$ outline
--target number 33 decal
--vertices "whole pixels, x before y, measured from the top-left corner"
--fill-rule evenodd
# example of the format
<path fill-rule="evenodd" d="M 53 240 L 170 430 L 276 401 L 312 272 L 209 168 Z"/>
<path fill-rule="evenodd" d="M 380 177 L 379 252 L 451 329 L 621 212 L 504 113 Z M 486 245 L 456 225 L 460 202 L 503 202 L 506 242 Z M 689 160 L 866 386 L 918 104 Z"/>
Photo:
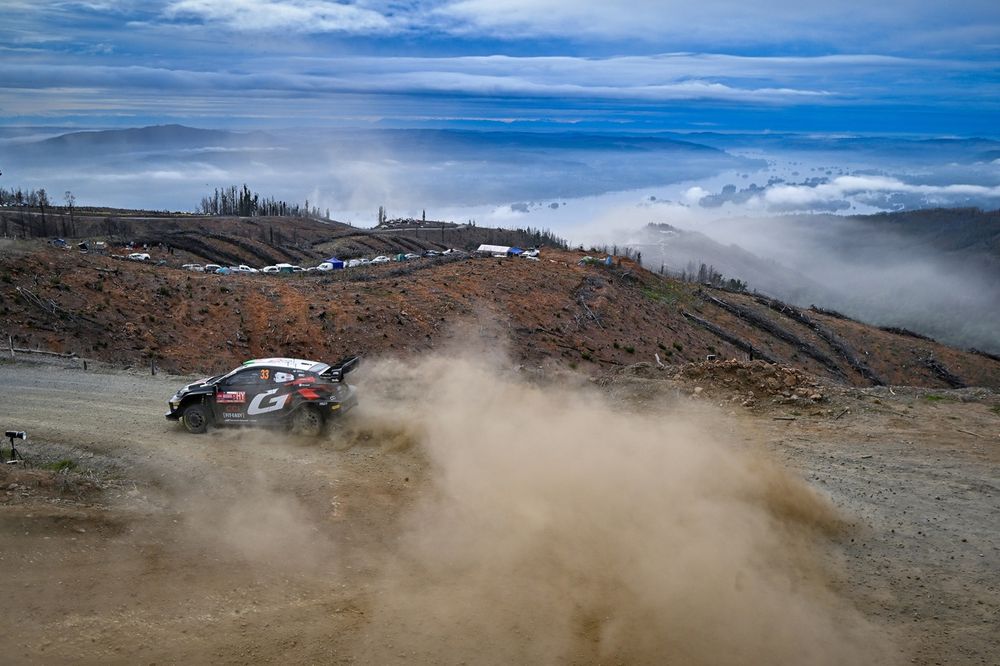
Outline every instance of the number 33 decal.
<path fill-rule="evenodd" d="M 290 394 L 286 394 L 278 396 L 274 396 L 280 389 L 276 388 L 261 393 L 254 397 L 247 409 L 247 415 L 256 415 L 268 413 L 282 409 L 290 396 Z M 265 370 L 261 370 L 262 375 L 269 371 Z M 268 399 L 268 404 L 263 404 L 265 399 Z"/>
<path fill-rule="evenodd" d="M 261 369 L 259 375 L 261 380 L 266 381 L 269 379 L 270 373 L 269 369 L 264 368 L 266 369 Z"/>

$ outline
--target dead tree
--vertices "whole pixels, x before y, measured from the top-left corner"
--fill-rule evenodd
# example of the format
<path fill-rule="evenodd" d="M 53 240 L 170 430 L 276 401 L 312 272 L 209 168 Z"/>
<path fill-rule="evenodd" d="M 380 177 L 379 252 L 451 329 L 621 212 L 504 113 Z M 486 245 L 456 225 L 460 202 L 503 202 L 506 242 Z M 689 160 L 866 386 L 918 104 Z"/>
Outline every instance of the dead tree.
<path fill-rule="evenodd" d="M 762 297 L 756 297 L 758 302 L 812 329 L 822 339 L 858 373 L 874 385 L 885 385 L 885 383 L 869 366 L 856 356 L 848 344 L 831 330 L 809 317 L 802 311 L 794 307 L 773 299 Z M 831 315 L 831 311 L 824 311 L 812 306 L 812 310 L 843 319 L 847 319 L 837 313 Z"/>
<path fill-rule="evenodd" d="M 762 350 L 755 347 L 750 343 L 732 334 L 718 326 L 708 321 L 686 311 L 682 311 L 682 315 L 692 321 L 704 328 L 724 341 L 751 355 L 752 358 L 761 359 L 772 364 L 778 364 L 778 361 Z"/>
<path fill-rule="evenodd" d="M 834 360 L 813 345 L 748 308 L 742 307 L 717 298 L 699 290 L 698 294 L 700 298 L 733 314 L 759 329 L 791 345 L 803 353 L 817 361 L 838 377 L 844 377 L 844 372 Z"/>

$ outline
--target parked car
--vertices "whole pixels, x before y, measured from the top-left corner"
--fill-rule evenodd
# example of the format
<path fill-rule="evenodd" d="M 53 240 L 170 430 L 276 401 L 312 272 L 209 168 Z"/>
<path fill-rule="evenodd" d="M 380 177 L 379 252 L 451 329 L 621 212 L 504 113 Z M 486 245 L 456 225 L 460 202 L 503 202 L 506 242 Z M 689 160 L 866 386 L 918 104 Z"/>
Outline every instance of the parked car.
<path fill-rule="evenodd" d="M 256 273 L 261 272 L 257 269 L 251 267 L 247 265 L 239 265 L 232 270 L 242 273 Z"/>
<path fill-rule="evenodd" d="M 379 264 L 388 263 L 392 260 L 388 256 L 380 255 L 371 260 L 371 264 Z"/>
<path fill-rule="evenodd" d="M 281 271 L 277 265 L 272 265 L 270 266 L 265 266 L 260 272 L 267 274 L 279 273 Z"/>
<path fill-rule="evenodd" d="M 134 252 L 126 256 L 128 259 L 134 261 L 140 261 L 144 262 L 150 260 L 151 256 L 147 253 Z"/>
<path fill-rule="evenodd" d="M 227 267 L 220 267 L 215 270 L 215 274 L 224 275 L 228 275 L 234 272 L 231 268 Z"/>
<path fill-rule="evenodd" d="M 332 364 L 302 359 L 284 358 L 269 358 L 249 360 L 228 373 L 203 379 L 184 386 L 170 398 L 166 419 L 181 422 L 189 433 L 202 434 L 211 426 L 245 425 L 250 426 L 285 426 L 300 434 L 314 436 L 322 434 L 330 420 L 346 413 L 358 403 L 354 387 L 344 381 L 345 376 L 359 365 L 360 357 L 352 356 Z"/>
<path fill-rule="evenodd" d="M 422 257 L 436 257 L 441 255 L 441 252 L 440 252 L 436 250 L 431 249 L 424 251 Z"/>
<path fill-rule="evenodd" d="M 413 253 L 407 253 L 402 256 L 407 260 L 417 259 L 420 258 L 420 255 Z"/>
<path fill-rule="evenodd" d="M 204 267 L 204 272 L 209 273 L 214 273 L 223 266 L 216 264 L 206 264 Z"/>
<path fill-rule="evenodd" d="M 182 265 L 181 269 L 197 272 L 204 272 L 204 267 L 200 264 L 192 263 Z"/>
<path fill-rule="evenodd" d="M 363 265 L 363 259 L 350 259 L 345 265 L 346 268 L 351 268 L 358 267 Z"/>
<path fill-rule="evenodd" d="M 333 265 L 328 262 L 323 262 L 315 267 L 315 270 L 323 272 L 329 271 L 333 270 Z"/>

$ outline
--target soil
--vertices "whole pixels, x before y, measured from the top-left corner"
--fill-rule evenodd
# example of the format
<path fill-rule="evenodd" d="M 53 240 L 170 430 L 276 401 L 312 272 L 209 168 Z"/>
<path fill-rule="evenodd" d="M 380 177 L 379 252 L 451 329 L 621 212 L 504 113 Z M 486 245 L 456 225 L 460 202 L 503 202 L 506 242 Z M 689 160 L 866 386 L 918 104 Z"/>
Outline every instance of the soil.
<path fill-rule="evenodd" d="M 745 293 L 734 293 L 658 276 L 623 258 L 610 265 L 580 265 L 583 253 L 543 248 L 540 262 L 513 258 L 436 257 L 332 272 L 289 275 L 200 275 L 180 268 L 186 257 L 150 250 L 164 265 L 151 265 L 48 247 L 36 241 L 0 242 L 0 312 L 14 348 L 63 353 L 122 366 L 147 367 L 152 363 L 172 373 L 221 373 L 248 359 L 281 356 L 334 361 L 345 356 L 417 356 L 445 348 L 468 327 L 489 334 L 518 363 L 533 370 L 568 369 L 593 376 L 641 362 L 678 370 L 693 362 L 764 359 L 848 386 L 883 384 L 936 387 L 985 386 L 1000 389 L 1000 356 L 955 349 L 930 340 L 892 332 L 816 311 L 795 309 Z"/>
<path fill-rule="evenodd" d="M 398 549 L 401 517 L 434 492 L 424 435 L 362 417 L 320 441 L 293 439 L 279 432 L 232 430 L 191 437 L 163 418 L 166 398 L 188 377 L 18 362 L 0 362 L 0 422 L 30 434 L 19 447 L 28 463 L 0 470 L 0 553 L 7 620 L 0 642 L 5 663 L 361 663 L 422 661 L 412 644 L 389 628 L 376 634 L 381 557 Z M 835 503 L 848 528 L 825 541 L 824 562 L 834 574 L 836 590 L 892 640 L 892 662 L 923 664 L 992 664 L 1000 652 L 1000 511 L 1000 399 L 988 389 L 853 388 L 777 367 L 769 376 L 792 376 L 811 391 L 802 403 L 784 403 L 785 384 L 769 393 L 763 365 L 720 367 L 710 364 L 677 370 L 635 365 L 597 379 L 603 399 L 637 413 L 670 415 L 678 409 L 693 411 L 749 448 L 775 459 Z M 490 663 L 490 645 L 484 642 L 474 660 Z M 742 405 L 757 390 L 753 404 Z"/>

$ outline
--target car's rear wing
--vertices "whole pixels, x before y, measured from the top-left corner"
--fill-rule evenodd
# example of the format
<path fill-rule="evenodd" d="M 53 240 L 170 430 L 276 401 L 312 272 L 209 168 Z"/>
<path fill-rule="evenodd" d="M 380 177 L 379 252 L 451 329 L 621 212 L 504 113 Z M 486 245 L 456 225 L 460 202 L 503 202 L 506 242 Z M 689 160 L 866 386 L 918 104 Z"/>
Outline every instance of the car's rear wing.
<path fill-rule="evenodd" d="M 320 375 L 333 381 L 342 381 L 344 376 L 358 367 L 361 357 L 357 355 L 342 359 L 332 365 Z"/>

